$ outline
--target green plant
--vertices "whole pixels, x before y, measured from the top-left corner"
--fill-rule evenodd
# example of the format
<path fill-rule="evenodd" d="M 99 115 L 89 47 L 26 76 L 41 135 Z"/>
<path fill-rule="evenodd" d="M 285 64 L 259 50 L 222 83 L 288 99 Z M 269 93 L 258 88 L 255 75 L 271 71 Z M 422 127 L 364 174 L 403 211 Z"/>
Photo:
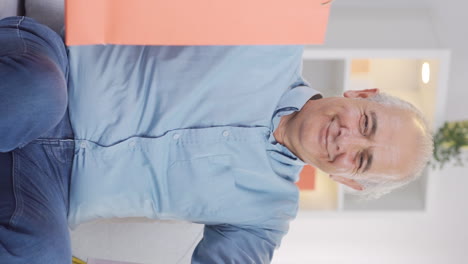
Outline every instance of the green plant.
<path fill-rule="evenodd" d="M 438 168 L 442 169 L 444 165 L 454 160 L 454 164 L 458 166 L 463 166 L 462 149 L 468 147 L 468 120 L 462 120 L 464 121 L 449 122 L 445 122 L 444 124 L 437 132 L 434 136 L 434 151 L 433 155 L 434 161 L 431 162 L 433 168 L 440 167 Z"/>

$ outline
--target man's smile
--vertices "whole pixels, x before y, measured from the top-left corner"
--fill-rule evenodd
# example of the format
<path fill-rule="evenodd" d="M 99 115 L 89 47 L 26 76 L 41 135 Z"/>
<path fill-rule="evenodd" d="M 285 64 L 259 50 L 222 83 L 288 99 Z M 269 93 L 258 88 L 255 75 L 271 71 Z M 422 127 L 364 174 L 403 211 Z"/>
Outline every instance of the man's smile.
<path fill-rule="evenodd" d="M 331 121 L 329 121 L 327 126 L 325 128 L 323 133 L 322 134 L 322 143 L 324 147 L 324 149 L 328 158 L 328 161 L 331 161 L 330 156 L 330 154 L 328 150 L 328 140 L 329 130 L 331 123 Z"/>

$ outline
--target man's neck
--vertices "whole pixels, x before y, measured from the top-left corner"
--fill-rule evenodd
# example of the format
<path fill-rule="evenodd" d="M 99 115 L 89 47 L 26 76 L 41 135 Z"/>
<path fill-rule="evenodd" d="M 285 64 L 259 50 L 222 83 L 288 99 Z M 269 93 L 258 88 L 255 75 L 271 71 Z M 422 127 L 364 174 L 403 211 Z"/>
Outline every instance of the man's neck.
<path fill-rule="evenodd" d="M 300 112 L 295 112 L 288 115 L 282 116 L 279 123 L 277 129 L 273 132 L 274 138 L 275 136 L 276 141 L 285 147 L 300 159 L 304 161 L 295 147 L 298 147 L 297 140 L 297 129 L 293 126 L 297 125 L 294 121 L 297 116 Z"/>
<path fill-rule="evenodd" d="M 297 112 L 290 113 L 292 114 L 282 116 L 278 125 L 278 126 L 273 133 L 273 135 L 278 143 L 287 147 L 288 149 L 289 141 L 287 132 L 291 121 L 297 113 Z"/>

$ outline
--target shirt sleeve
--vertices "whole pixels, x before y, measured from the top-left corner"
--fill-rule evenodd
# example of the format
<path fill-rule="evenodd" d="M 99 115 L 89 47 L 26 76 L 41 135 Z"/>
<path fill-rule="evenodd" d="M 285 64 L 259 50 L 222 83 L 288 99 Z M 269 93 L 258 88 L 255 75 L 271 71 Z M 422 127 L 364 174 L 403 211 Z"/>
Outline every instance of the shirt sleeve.
<path fill-rule="evenodd" d="M 192 257 L 192 264 L 216 264 L 220 263 L 243 264 L 261 264 L 270 263 L 275 249 L 279 244 L 284 233 L 280 231 L 257 228 L 242 228 L 230 225 L 206 225 L 204 229 L 204 237 L 197 246 Z"/>

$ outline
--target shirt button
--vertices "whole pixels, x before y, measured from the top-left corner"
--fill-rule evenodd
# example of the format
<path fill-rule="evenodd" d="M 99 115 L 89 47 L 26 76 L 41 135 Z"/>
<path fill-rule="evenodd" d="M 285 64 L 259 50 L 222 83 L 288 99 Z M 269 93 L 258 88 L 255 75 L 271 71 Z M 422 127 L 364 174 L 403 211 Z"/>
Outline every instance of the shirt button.
<path fill-rule="evenodd" d="M 81 142 L 80 146 L 82 147 L 80 148 L 86 148 L 86 143 L 85 142 Z"/>
<path fill-rule="evenodd" d="M 133 147 L 137 144 L 133 141 L 131 141 L 130 143 L 129 141 L 129 146 L 132 147 Z"/>
<path fill-rule="evenodd" d="M 180 138 L 180 134 L 174 134 L 173 137 L 174 140 L 176 140 Z"/>
<path fill-rule="evenodd" d="M 227 131 L 223 131 L 222 135 L 225 137 L 229 136 L 230 132 L 229 134 L 229 131 L 225 130 Z"/>

